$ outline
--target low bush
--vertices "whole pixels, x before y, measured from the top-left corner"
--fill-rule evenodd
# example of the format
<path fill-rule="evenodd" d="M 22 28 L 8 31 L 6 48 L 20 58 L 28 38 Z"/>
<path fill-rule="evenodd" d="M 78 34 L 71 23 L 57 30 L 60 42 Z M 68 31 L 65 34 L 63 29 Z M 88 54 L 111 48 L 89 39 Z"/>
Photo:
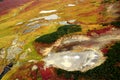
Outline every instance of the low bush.
<path fill-rule="evenodd" d="M 46 43 L 50 43 L 54 42 L 59 38 L 66 34 L 77 32 L 81 31 L 81 27 L 78 25 L 65 25 L 60 27 L 59 27 L 56 32 L 55 32 L 41 36 L 34 41 L 37 42 L 41 42 Z"/>

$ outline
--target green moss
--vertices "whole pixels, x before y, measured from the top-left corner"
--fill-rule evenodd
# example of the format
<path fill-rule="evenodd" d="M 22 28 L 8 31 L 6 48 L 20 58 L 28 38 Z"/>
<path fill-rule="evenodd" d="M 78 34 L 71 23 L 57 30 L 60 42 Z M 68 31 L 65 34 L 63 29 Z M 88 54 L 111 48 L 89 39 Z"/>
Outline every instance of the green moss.
<path fill-rule="evenodd" d="M 73 72 L 69 72 L 59 69 L 56 70 L 56 71 L 58 75 L 58 76 L 62 76 L 64 73 L 64 76 L 67 76 L 67 78 L 72 78 L 72 76 L 74 76 L 74 80 L 79 80 L 80 77 L 84 77 L 88 80 L 120 80 L 120 76 L 119 78 L 120 74 L 120 67 L 114 65 L 119 62 L 120 64 L 120 42 L 118 42 L 113 46 L 112 46 L 110 50 L 108 52 L 106 56 L 109 58 L 105 61 L 106 62 L 101 65 L 95 68 L 84 73 L 77 71 Z"/>
<path fill-rule="evenodd" d="M 54 42 L 59 38 L 66 34 L 77 32 L 81 31 L 81 27 L 78 25 L 66 25 L 59 27 L 56 32 L 55 32 L 48 34 L 42 36 L 36 39 L 35 42 L 41 42 L 46 43 L 50 43 Z"/>

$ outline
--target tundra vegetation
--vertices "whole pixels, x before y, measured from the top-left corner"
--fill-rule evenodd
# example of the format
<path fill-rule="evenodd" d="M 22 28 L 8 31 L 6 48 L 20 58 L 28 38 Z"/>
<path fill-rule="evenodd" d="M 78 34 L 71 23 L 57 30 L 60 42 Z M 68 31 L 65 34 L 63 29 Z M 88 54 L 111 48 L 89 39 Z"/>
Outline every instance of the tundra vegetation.
<path fill-rule="evenodd" d="M 52 33 L 41 36 L 34 41 L 36 42 L 49 43 L 53 43 L 54 42 L 59 38 L 66 34 L 68 34 L 76 32 L 80 32 L 81 31 L 81 27 L 78 25 L 63 25 L 65 26 L 61 26 L 56 30 L 58 31 L 52 32 Z"/>

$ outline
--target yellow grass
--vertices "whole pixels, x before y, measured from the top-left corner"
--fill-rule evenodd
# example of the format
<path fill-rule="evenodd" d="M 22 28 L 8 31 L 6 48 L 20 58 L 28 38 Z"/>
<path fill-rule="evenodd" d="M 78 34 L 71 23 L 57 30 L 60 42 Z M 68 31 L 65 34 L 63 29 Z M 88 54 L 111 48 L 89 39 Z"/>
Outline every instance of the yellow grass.
<path fill-rule="evenodd" d="M 78 22 L 91 23 L 96 23 L 98 18 L 98 14 L 94 14 L 89 16 L 84 16 L 80 15 L 79 17 L 79 14 L 83 13 L 87 13 L 98 8 L 99 5 L 100 7 L 100 4 L 99 4 L 101 0 L 98 0 L 98 2 L 96 3 L 90 3 L 96 1 L 96 0 L 86 0 L 89 2 L 82 4 L 83 3 L 77 4 L 77 5 L 73 7 L 70 7 L 66 6 L 70 3 L 73 3 L 74 5 L 75 1 L 73 0 L 52 0 L 51 2 L 47 3 L 43 2 L 31 7 L 31 9 L 27 11 L 20 13 L 23 10 L 28 6 L 31 5 L 32 2 L 26 4 L 17 8 L 12 9 L 9 13 L 2 16 L 0 16 L 0 48 L 5 47 L 6 47 L 10 46 L 11 42 L 15 39 L 16 36 L 19 36 L 19 41 L 21 41 L 25 42 L 25 45 L 23 47 L 25 51 L 27 48 L 31 48 L 32 50 L 32 52 L 28 54 L 27 58 L 25 60 L 21 60 L 19 61 L 24 62 L 31 59 L 35 59 L 40 60 L 41 58 L 37 53 L 34 48 L 33 45 L 33 43 L 36 38 L 36 37 L 49 33 L 56 31 L 59 26 L 58 22 L 61 21 L 74 19 L 78 21 Z M 26 26 L 24 25 L 28 24 L 29 20 L 33 18 L 40 17 L 47 15 L 50 15 L 48 14 L 40 14 L 38 13 L 42 10 L 51 10 L 49 9 L 53 9 L 57 10 L 57 13 L 60 18 L 59 20 L 55 20 L 50 22 L 50 25 L 46 26 L 43 26 L 33 32 L 32 32 L 25 34 L 22 33 L 24 30 Z M 84 33 L 86 33 L 88 29 L 93 30 L 91 29 L 97 28 L 101 28 L 102 26 L 98 24 L 94 24 L 90 25 L 81 24 L 83 32 Z M 9 80 L 8 78 L 16 71 L 18 67 L 17 67 L 13 69 L 4 76 L 3 80 Z M 20 22 L 24 22 L 24 24 L 19 25 L 15 25 Z M 14 14 L 18 14 L 16 15 L 14 17 Z M 22 10 L 19 9 L 22 8 Z M 34 3 L 34 0 L 33 1 Z M 44 21 L 43 22 L 44 24 Z M 54 23 L 55 22 L 57 23 Z"/>

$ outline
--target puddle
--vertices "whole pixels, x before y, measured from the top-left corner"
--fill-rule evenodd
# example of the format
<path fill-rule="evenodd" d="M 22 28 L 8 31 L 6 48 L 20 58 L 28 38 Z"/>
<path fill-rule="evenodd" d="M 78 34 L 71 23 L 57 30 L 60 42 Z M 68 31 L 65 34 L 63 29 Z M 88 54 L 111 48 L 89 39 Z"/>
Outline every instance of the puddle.
<path fill-rule="evenodd" d="M 25 22 L 19 22 L 15 25 L 21 25 Z"/>
<path fill-rule="evenodd" d="M 72 7 L 73 6 L 77 6 L 74 4 L 70 4 L 66 5 Z"/>
<path fill-rule="evenodd" d="M 51 15 L 42 17 L 46 20 L 55 20 L 59 18 L 59 16 L 55 14 L 53 14 Z"/>
<path fill-rule="evenodd" d="M 67 21 L 60 21 L 59 24 L 62 25 L 68 25 Z"/>
<path fill-rule="evenodd" d="M 58 11 L 56 10 L 43 10 L 39 12 L 41 13 L 39 14 L 44 13 L 52 13 Z"/>
<path fill-rule="evenodd" d="M 38 24 L 36 24 L 32 26 L 29 26 L 29 28 L 34 29 L 36 29 L 40 27 L 42 25 Z"/>

